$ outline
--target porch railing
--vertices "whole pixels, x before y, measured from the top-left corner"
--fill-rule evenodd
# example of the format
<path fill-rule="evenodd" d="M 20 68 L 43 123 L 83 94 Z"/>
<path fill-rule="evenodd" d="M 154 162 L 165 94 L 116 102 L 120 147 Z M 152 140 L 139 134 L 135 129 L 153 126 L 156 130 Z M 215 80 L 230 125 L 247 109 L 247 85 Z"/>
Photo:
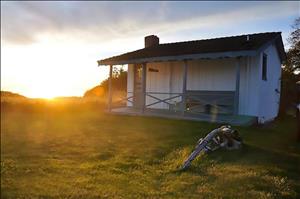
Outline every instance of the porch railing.
<path fill-rule="evenodd" d="M 127 106 L 127 102 L 131 103 L 133 106 L 134 100 L 134 92 L 127 92 L 127 96 L 123 98 L 119 99 L 115 101 L 112 101 L 112 108 Z M 129 93 L 129 97 L 128 95 Z"/>
<path fill-rule="evenodd" d="M 183 94 L 181 93 L 172 93 L 154 92 L 146 92 L 146 97 L 149 97 L 151 99 L 157 100 L 148 104 L 145 104 L 146 109 L 147 107 L 152 108 L 150 107 L 160 103 L 168 105 L 170 110 L 171 109 L 178 104 L 180 104 L 182 102 L 182 98 Z M 159 98 L 158 96 L 153 96 L 155 95 L 168 95 L 168 97 Z M 177 98 L 179 99 L 177 100 L 173 100 Z"/>
<path fill-rule="evenodd" d="M 234 91 L 187 91 L 186 94 L 180 93 L 151 92 L 145 92 L 145 103 L 144 107 L 139 107 L 142 109 L 160 108 L 167 109 L 174 112 L 181 111 L 186 113 L 201 114 L 205 113 L 209 114 L 214 113 L 234 114 Z M 114 102 L 115 106 L 113 107 L 127 106 L 129 102 L 134 107 L 134 100 L 135 96 L 134 92 L 128 92 L 127 97 L 121 99 Z M 158 104 L 164 104 L 164 106 L 157 107 Z M 184 108 L 183 99 L 185 97 L 185 106 Z"/>
<path fill-rule="evenodd" d="M 216 91 L 218 92 L 210 91 L 199 92 L 195 91 L 191 91 L 187 92 L 187 112 L 194 113 L 216 113 L 233 114 L 234 112 L 234 92 L 228 91 Z"/>

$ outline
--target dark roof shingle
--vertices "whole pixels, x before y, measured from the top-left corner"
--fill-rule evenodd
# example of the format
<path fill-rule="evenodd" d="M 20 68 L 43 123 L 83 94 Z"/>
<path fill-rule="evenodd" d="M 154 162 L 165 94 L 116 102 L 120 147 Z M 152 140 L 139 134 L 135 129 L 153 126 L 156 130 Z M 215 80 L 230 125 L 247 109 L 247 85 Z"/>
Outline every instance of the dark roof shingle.
<path fill-rule="evenodd" d="M 181 42 L 170 43 L 160 44 L 156 46 L 141 49 L 123 54 L 98 61 L 98 65 L 105 65 L 121 63 L 127 62 L 130 63 L 134 60 L 151 58 L 160 57 L 179 56 L 184 55 L 203 54 L 208 53 L 231 52 L 242 51 L 253 51 L 257 50 L 265 44 L 269 42 L 274 40 L 282 60 L 285 60 L 285 56 L 284 49 L 281 36 L 281 32 L 269 32 L 265 33 L 261 33 L 228 37 L 224 37 L 211 39 L 198 40 Z M 249 37 L 249 41 L 247 41 L 247 36 Z"/>

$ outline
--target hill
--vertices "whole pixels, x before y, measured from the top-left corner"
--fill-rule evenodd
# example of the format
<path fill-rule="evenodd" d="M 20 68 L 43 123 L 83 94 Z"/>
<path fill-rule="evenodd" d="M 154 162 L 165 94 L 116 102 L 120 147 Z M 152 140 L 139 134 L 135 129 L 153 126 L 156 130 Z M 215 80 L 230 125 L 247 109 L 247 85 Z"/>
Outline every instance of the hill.
<path fill-rule="evenodd" d="M 2 97 L 7 98 L 5 97 L 13 98 L 17 98 L 26 99 L 28 98 L 24 96 L 19 94 L 8 91 L 1 91 L 1 98 L 4 98 Z"/>

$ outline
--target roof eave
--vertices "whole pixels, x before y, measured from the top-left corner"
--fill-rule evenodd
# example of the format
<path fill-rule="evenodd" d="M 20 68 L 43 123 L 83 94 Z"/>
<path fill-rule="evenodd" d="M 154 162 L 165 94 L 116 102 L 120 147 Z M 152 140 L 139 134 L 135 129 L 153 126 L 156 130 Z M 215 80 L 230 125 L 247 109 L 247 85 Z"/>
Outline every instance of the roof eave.
<path fill-rule="evenodd" d="M 104 65 L 114 65 L 135 64 L 140 63 L 155 62 L 176 61 L 190 60 L 203 59 L 213 59 L 230 58 L 248 56 L 254 56 L 258 53 L 257 52 L 256 50 L 245 50 L 241 51 L 232 51 L 224 52 L 210 53 L 190 54 L 186 55 L 168 56 L 153 57 L 147 58 L 142 58 L 126 60 L 115 61 L 111 60 L 99 60 L 98 63 L 99 66 Z"/>

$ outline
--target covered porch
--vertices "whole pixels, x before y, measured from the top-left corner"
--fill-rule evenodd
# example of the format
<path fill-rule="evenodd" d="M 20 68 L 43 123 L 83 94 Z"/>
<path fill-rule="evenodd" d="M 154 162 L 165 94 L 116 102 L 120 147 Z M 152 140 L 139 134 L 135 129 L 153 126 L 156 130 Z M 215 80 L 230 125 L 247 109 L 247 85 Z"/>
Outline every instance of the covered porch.
<path fill-rule="evenodd" d="M 227 67 L 223 64 L 227 61 L 232 70 L 225 72 L 230 74 L 231 89 L 226 90 L 226 86 L 217 86 L 211 90 L 199 86 L 199 82 L 192 85 L 191 80 L 195 71 L 191 71 L 195 64 L 192 60 L 171 60 L 164 61 L 158 60 L 156 61 L 130 64 L 128 69 L 127 96 L 124 98 L 116 101 L 112 99 L 113 94 L 112 77 L 112 73 L 114 65 L 110 65 L 110 69 L 108 107 L 108 112 L 115 114 L 120 114 L 161 117 L 177 119 L 181 119 L 222 123 L 228 123 L 234 125 L 250 125 L 256 122 L 256 117 L 243 115 L 239 113 L 240 93 L 240 84 L 241 66 L 249 63 L 250 57 L 237 57 L 205 59 L 209 64 L 212 59 L 217 67 Z M 162 75 L 159 79 L 155 78 L 160 73 L 157 71 L 163 72 L 168 65 L 171 66 Z M 220 84 L 226 84 L 226 79 L 219 83 Z M 194 75 L 197 79 L 202 78 Z M 154 81 L 156 87 L 152 85 Z M 172 86 L 176 89 L 171 90 Z M 212 75 L 217 77 L 217 74 Z M 201 67 L 197 65 L 196 68 Z"/>

